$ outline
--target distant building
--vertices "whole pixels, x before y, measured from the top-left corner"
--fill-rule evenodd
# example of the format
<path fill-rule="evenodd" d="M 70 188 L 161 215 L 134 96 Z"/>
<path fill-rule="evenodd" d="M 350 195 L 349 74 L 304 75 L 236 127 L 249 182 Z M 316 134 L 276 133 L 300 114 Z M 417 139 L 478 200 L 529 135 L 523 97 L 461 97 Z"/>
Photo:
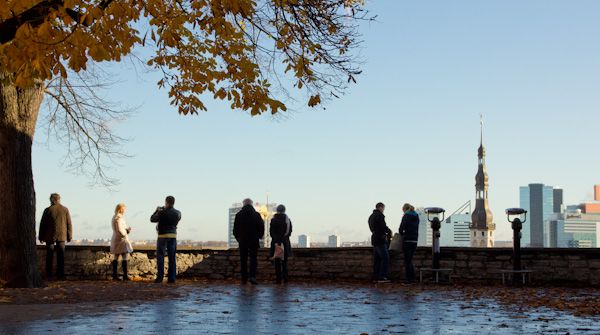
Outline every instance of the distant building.
<path fill-rule="evenodd" d="M 471 215 L 470 232 L 470 247 L 494 247 L 494 237 L 495 225 L 493 222 L 493 216 L 488 201 L 488 190 L 489 184 L 486 164 L 485 163 L 485 149 L 483 145 L 483 122 L 481 122 L 481 133 L 480 146 L 478 149 L 478 170 L 476 176 L 476 199 L 475 208 Z"/>
<path fill-rule="evenodd" d="M 273 203 L 269 203 L 265 204 L 255 203 L 254 206 L 257 211 L 263 219 L 265 223 L 265 233 L 263 237 L 260 241 L 260 247 L 270 248 L 271 244 L 271 238 L 269 232 L 270 222 L 273 216 L 276 212 L 277 204 Z"/>
<path fill-rule="evenodd" d="M 452 215 L 443 221 L 441 226 L 440 233 L 441 234 L 440 241 L 441 246 L 470 246 L 470 225 L 471 221 L 470 206 L 470 201 L 469 203 L 469 211 L 464 212 L 460 211 Z M 419 231 L 418 246 L 432 246 L 432 234 L 431 223 L 428 222 L 427 215 L 422 207 L 419 207 L 415 209 L 419 217 Z"/>
<path fill-rule="evenodd" d="M 440 231 L 441 235 L 440 240 L 441 246 L 466 247 L 470 246 L 470 234 L 471 214 L 468 212 L 460 214 L 454 214 L 447 218 L 443 224 Z"/>
<path fill-rule="evenodd" d="M 228 220 L 228 248 L 238 248 L 239 246 L 233 234 L 234 222 L 236 214 L 240 211 L 242 207 L 243 207 L 241 203 L 235 203 L 229 208 L 228 213 L 229 213 Z"/>
<path fill-rule="evenodd" d="M 337 248 L 341 246 L 341 241 L 340 236 L 336 235 L 330 235 L 328 238 L 328 242 L 327 246 L 331 248 Z"/>
<path fill-rule="evenodd" d="M 558 188 L 538 183 L 520 187 L 520 207 L 527 210 L 527 221 L 523 224 L 521 244 L 525 247 L 540 247 L 549 246 L 548 233 L 544 231 L 545 226 L 548 226 L 548 222 L 555 213 L 560 213 L 562 209 L 563 190 Z"/>
<path fill-rule="evenodd" d="M 432 232 L 431 225 L 427 219 L 427 215 L 424 211 L 424 207 L 417 207 L 415 210 L 419 217 L 419 234 L 417 246 L 432 246 Z M 395 233 L 396 231 L 392 231 Z"/>
<path fill-rule="evenodd" d="M 600 213 L 600 185 L 594 185 L 594 200 L 590 202 L 583 203 L 581 206 L 582 212 L 587 214 L 596 213 Z"/>
<path fill-rule="evenodd" d="M 254 206 L 257 212 L 259 212 L 265 223 L 265 233 L 264 237 L 260 241 L 260 247 L 270 247 L 270 243 L 269 226 L 270 220 L 276 211 L 277 204 L 271 203 L 266 204 L 254 203 Z M 238 248 L 239 246 L 233 234 L 234 222 L 236 214 L 240 211 L 243 206 L 241 203 L 236 203 L 231 206 L 228 211 L 229 214 L 228 219 L 228 248 Z"/>
<path fill-rule="evenodd" d="M 306 235 L 299 235 L 298 238 L 298 247 L 301 248 L 310 248 L 311 244 L 310 240 L 310 236 Z"/>
<path fill-rule="evenodd" d="M 547 246 L 551 247 L 568 248 L 598 248 L 600 239 L 600 213 L 583 213 L 581 209 L 574 206 L 570 206 L 564 213 L 555 213 L 547 223 Z"/>

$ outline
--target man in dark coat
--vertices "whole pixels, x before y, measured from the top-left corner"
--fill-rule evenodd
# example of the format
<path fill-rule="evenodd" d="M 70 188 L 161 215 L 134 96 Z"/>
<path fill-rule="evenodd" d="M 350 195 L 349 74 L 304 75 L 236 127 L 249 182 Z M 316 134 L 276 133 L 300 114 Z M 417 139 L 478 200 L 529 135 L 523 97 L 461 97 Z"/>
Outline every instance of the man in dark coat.
<path fill-rule="evenodd" d="M 64 266 L 65 242 L 70 242 L 72 238 L 72 224 L 70 214 L 68 209 L 60 203 L 60 195 L 54 192 L 50 197 L 51 206 L 45 209 L 41 219 L 39 231 L 39 241 L 46 243 L 46 279 L 52 279 L 52 273 L 54 253 L 56 249 L 57 259 L 57 270 L 56 275 L 58 280 L 65 280 Z"/>
<path fill-rule="evenodd" d="M 372 233 L 371 241 L 373 248 L 373 276 L 375 281 L 382 282 L 389 282 L 389 279 L 387 278 L 389 265 L 389 256 L 388 249 L 389 241 L 392 232 L 386 225 L 384 213 L 385 205 L 381 202 L 376 204 L 376 207 L 368 219 L 369 227 Z"/>
<path fill-rule="evenodd" d="M 274 259 L 276 279 L 276 284 L 281 284 L 282 281 L 287 284 L 288 280 L 288 269 L 287 265 L 289 256 L 291 256 L 291 249 L 290 236 L 292 232 L 292 223 L 288 216 L 285 213 L 286 209 L 284 205 L 280 204 L 276 209 L 277 213 L 271 219 L 269 232 L 272 239 L 270 253 L 270 257 L 273 257 L 275 253 L 275 248 L 276 244 L 282 246 L 284 251 L 283 259 Z"/>
<path fill-rule="evenodd" d="M 257 284 L 256 278 L 257 266 L 257 254 L 259 246 L 259 240 L 264 236 L 264 222 L 260 214 L 255 210 L 251 199 L 245 199 L 241 210 L 235 215 L 233 233 L 239 245 L 241 265 L 241 280 L 243 284 L 249 281 L 253 286 Z M 250 269 L 248 273 L 248 256 L 250 259 Z"/>
<path fill-rule="evenodd" d="M 156 228 L 158 234 L 157 243 L 157 278 L 155 279 L 155 283 L 162 283 L 164 276 L 164 264 L 165 248 L 168 256 L 168 283 L 175 283 L 176 277 L 176 268 L 177 226 L 181 218 L 181 212 L 173 207 L 176 199 L 172 196 L 167 196 L 165 200 L 165 207 L 158 207 L 152 215 L 150 219 L 151 222 L 157 223 Z"/>

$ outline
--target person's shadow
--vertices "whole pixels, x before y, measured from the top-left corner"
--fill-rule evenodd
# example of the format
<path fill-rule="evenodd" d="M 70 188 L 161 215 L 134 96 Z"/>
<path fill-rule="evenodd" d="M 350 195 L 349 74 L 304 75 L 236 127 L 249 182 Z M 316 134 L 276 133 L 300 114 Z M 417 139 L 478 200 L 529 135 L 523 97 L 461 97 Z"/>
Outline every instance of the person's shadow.
<path fill-rule="evenodd" d="M 259 293 L 258 288 L 248 285 L 242 285 L 238 290 L 236 314 L 237 322 L 234 329 L 234 333 L 239 334 L 250 334 L 257 333 L 257 309 L 261 308 L 260 304 L 257 303 L 257 296 Z"/>

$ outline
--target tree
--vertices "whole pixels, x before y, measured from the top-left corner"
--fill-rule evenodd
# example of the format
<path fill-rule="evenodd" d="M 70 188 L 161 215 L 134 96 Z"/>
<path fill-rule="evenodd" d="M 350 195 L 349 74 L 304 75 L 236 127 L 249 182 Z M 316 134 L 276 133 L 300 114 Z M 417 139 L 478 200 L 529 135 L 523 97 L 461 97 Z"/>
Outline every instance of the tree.
<path fill-rule="evenodd" d="M 67 124 L 67 132 L 81 132 L 85 149 L 110 151 L 102 146 L 114 140 L 94 119 L 86 118 L 86 111 L 69 92 L 68 79 L 75 74 L 86 73 L 92 64 L 104 62 L 119 62 L 136 48 L 150 50 L 146 63 L 163 74 L 157 86 L 168 89 L 172 105 L 176 106 L 180 114 L 196 114 L 207 109 L 202 101 L 212 98 L 228 101 L 232 109 L 248 111 L 254 116 L 268 111 L 273 114 L 287 110 L 280 93 L 287 92 L 287 84 L 305 93 L 308 106 L 313 107 L 332 97 L 338 97 L 360 72 L 352 52 L 358 44 L 358 21 L 367 18 L 361 0 L 11 0 L 0 0 L 0 219 L 0 280 L 11 286 L 35 287 L 43 284 L 37 270 L 35 250 L 35 202 L 31 163 L 31 147 L 41 102 L 45 95 L 54 99 Z M 95 110 L 98 116 L 102 116 L 102 110 Z"/>

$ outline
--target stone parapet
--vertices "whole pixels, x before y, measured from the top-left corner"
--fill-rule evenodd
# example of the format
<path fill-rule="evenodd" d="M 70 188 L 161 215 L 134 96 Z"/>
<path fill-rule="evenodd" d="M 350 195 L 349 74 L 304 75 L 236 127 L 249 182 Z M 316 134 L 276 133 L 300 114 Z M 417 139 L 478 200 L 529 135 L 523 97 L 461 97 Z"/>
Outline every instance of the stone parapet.
<path fill-rule="evenodd" d="M 323 279 L 330 280 L 370 280 L 372 275 L 372 249 L 367 247 L 354 248 L 298 248 L 293 250 L 293 257 L 289 259 L 289 269 L 290 277 L 299 280 Z M 523 248 L 522 253 L 522 264 L 524 268 L 533 271 L 533 278 L 536 283 L 576 283 L 591 286 L 600 286 L 600 249 Z M 508 248 L 469 248 L 441 247 L 441 267 L 453 269 L 454 281 L 487 283 L 500 281 L 500 269 L 512 269 L 512 250 Z M 203 249 L 199 250 L 177 250 L 177 272 L 179 278 L 232 279 L 239 278 L 238 270 L 240 263 L 238 249 L 220 250 Z M 65 260 L 65 271 L 68 279 L 105 279 L 110 277 L 112 256 L 108 247 L 96 246 L 67 246 Z M 132 277 L 153 278 L 156 273 L 156 250 L 135 250 L 130 257 L 129 273 Z M 268 249 L 261 249 L 258 254 L 259 280 L 272 280 L 274 276 L 274 268 L 268 258 Z M 391 253 L 390 279 L 401 280 L 404 275 L 402 253 Z M 431 248 L 419 247 L 413 259 L 416 268 L 431 266 Z M 45 250 L 41 245 L 38 250 L 40 272 L 45 261 Z M 168 262 L 165 258 L 165 267 Z"/>

